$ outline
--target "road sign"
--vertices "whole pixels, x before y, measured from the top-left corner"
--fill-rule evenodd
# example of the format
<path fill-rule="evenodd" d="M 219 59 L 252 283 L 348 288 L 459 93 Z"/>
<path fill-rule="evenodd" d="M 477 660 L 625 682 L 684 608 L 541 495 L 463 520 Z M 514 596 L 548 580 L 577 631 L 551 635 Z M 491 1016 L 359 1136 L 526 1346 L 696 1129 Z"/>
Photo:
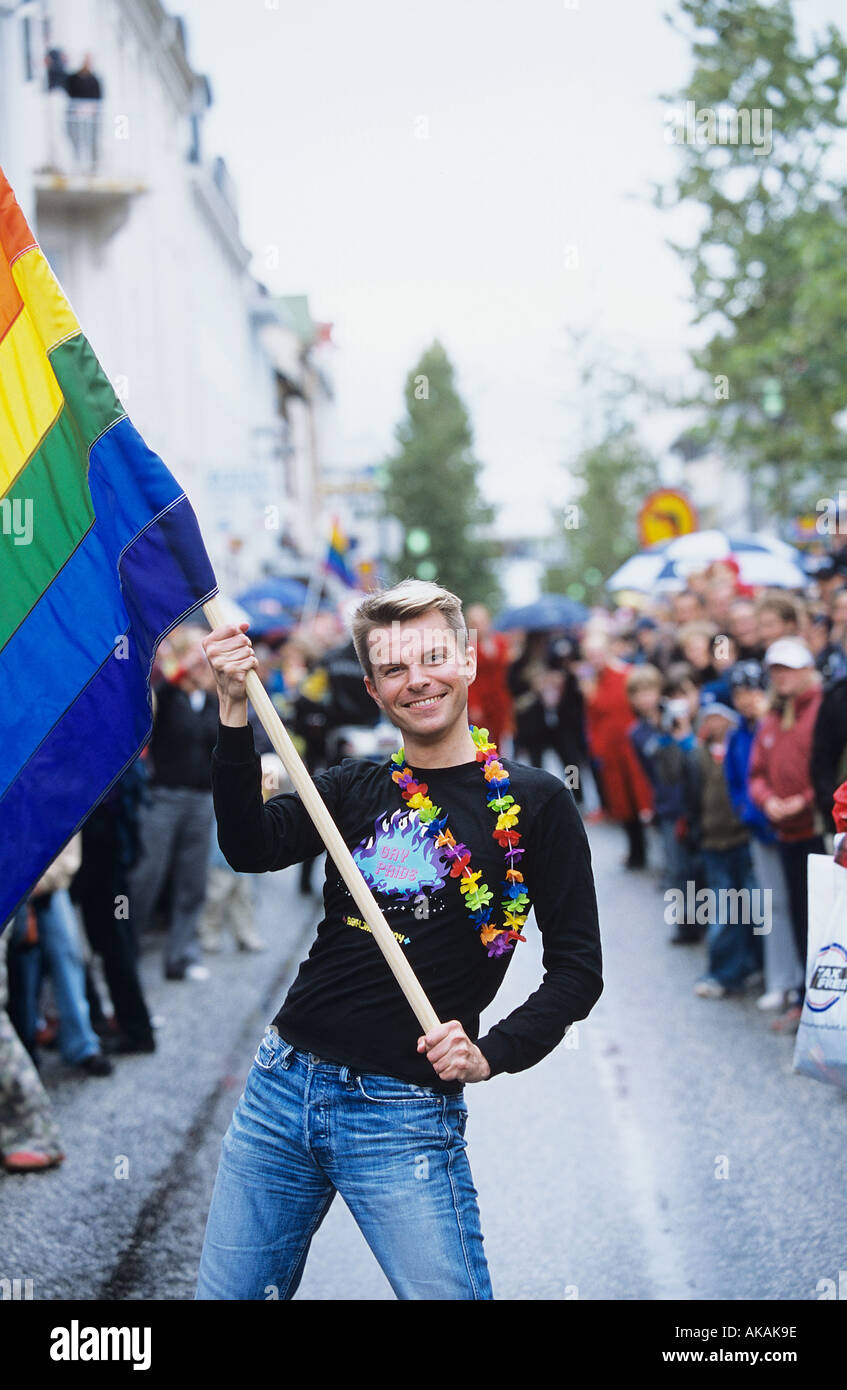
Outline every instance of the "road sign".
<path fill-rule="evenodd" d="M 678 490 L 665 488 L 652 492 L 645 500 L 639 512 L 638 518 L 639 540 L 645 548 L 661 540 L 668 540 L 698 530 L 698 519 L 694 506 L 686 495 Z"/>

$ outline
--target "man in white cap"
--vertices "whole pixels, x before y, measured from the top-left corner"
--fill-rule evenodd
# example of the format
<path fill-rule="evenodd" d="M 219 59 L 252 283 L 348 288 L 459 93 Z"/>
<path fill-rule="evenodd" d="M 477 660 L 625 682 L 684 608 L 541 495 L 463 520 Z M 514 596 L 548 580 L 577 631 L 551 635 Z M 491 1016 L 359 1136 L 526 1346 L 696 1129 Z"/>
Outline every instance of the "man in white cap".
<path fill-rule="evenodd" d="M 761 808 L 775 830 L 788 888 L 791 918 L 799 957 L 805 969 L 808 921 L 806 860 L 810 854 L 825 852 L 810 770 L 812 736 L 822 696 L 821 679 L 808 646 L 798 637 L 782 637 L 769 646 L 765 656 L 776 706 L 762 721 L 753 746 L 750 768 L 750 794 L 753 801 Z M 796 1031 L 802 1006 L 794 1006 L 772 1026 L 780 1031 Z M 805 979 L 798 982 L 802 1001 Z"/>

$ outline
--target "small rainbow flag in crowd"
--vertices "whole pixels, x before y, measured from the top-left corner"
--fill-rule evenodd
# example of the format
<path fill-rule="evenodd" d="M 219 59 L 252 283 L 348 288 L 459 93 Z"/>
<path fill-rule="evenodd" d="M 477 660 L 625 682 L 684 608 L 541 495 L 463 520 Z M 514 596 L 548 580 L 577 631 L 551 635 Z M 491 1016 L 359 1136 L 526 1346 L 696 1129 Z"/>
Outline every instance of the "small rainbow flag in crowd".
<path fill-rule="evenodd" d="M 149 677 L 156 645 L 165 634 L 218 589 L 191 505 L 172 476 L 131 425 L 0 171 L 0 703 L 0 929 L 48 865 L 145 745 L 152 724 Z"/>
<path fill-rule="evenodd" d="M 350 543 L 342 531 L 337 521 L 334 519 L 325 566 L 326 570 L 333 574 L 349 587 L 355 587 L 356 579 L 349 562 Z"/>

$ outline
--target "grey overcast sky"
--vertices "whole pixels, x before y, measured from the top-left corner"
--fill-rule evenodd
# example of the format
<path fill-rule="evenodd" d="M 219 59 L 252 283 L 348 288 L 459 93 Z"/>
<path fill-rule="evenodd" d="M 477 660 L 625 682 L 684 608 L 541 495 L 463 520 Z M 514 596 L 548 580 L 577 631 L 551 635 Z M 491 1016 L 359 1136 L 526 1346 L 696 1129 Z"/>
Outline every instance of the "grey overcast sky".
<path fill-rule="evenodd" d="M 550 505 L 568 498 L 566 463 L 579 447 L 591 404 L 579 400 L 566 330 L 589 328 L 606 359 L 665 383 L 683 377 L 688 342 L 687 276 L 665 239 L 692 224 L 652 209 L 649 184 L 671 177 L 678 154 L 666 140 L 664 93 L 683 89 L 691 67 L 688 46 L 662 19 L 675 0 L 303 0 L 179 0 L 174 6 L 187 20 L 189 58 L 211 80 L 214 102 L 205 122 L 205 155 L 222 154 L 238 185 L 242 235 L 254 254 L 253 271 L 276 293 L 308 292 L 315 317 L 334 321 L 337 417 L 324 462 L 341 465 L 380 460 L 391 447 L 407 372 L 434 336 L 442 340 L 457 369 L 489 495 L 500 507 L 498 531 L 540 534 L 548 529 Z M 802 32 L 847 19 L 846 0 L 795 0 Z M 666 415 L 644 421 L 646 437 L 660 455 L 680 425 Z"/>

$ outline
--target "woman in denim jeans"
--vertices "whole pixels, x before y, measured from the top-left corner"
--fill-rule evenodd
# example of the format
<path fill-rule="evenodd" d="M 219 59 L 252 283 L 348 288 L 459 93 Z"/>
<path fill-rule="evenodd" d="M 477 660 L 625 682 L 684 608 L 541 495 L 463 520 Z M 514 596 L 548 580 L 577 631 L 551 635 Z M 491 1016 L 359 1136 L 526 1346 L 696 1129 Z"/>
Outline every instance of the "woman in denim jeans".
<path fill-rule="evenodd" d="M 436 585 L 409 581 L 361 602 L 352 630 L 367 690 L 401 734 L 409 780 L 397 782 L 397 760 L 378 765 L 347 760 L 315 778 L 319 791 L 442 1023 L 424 1036 L 332 861 L 327 861 L 323 914 L 311 950 L 261 1043 L 223 1143 L 200 1265 L 198 1299 L 291 1299 L 299 1283 L 311 1240 L 337 1191 L 342 1194 L 399 1299 L 491 1299 L 475 1188 L 466 1155 L 464 1086 L 533 1065 L 557 1046 L 571 1023 L 586 1016 L 602 990 L 599 932 L 588 844 L 571 793 L 560 780 L 541 770 L 499 760 L 511 787 L 507 814 L 488 805 L 491 795 L 467 720 L 467 694 L 476 666 L 458 599 Z M 204 643 L 219 685 L 220 721 L 212 778 L 220 845 L 230 865 L 241 872 L 264 872 L 300 862 L 320 852 L 321 839 L 296 794 L 262 800 L 260 767 L 247 719 L 244 680 L 257 663 L 242 627 L 217 628 Z M 501 985 L 520 931 L 511 926 L 529 894 L 544 944 L 544 980 L 528 1001 L 480 1039 L 478 1019 Z M 465 899 L 490 884 L 491 922 Z M 439 832 L 430 832 L 423 797 L 437 808 Z"/>
<path fill-rule="evenodd" d="M 64 1062 L 80 1068 L 88 1075 L 103 1076 L 111 1073 L 112 1065 L 102 1052 L 99 1039 L 92 1026 L 85 990 L 85 977 L 78 920 L 68 892 L 68 885 L 79 867 L 81 836 L 75 836 L 48 868 L 35 887 L 27 905 L 20 908 L 13 920 L 9 951 L 9 1014 L 23 1043 L 34 1059 L 39 994 L 43 967 L 48 969 L 52 979 L 59 1019 L 58 1043 Z M 28 943 L 30 911 L 36 922 L 37 941 Z"/>

